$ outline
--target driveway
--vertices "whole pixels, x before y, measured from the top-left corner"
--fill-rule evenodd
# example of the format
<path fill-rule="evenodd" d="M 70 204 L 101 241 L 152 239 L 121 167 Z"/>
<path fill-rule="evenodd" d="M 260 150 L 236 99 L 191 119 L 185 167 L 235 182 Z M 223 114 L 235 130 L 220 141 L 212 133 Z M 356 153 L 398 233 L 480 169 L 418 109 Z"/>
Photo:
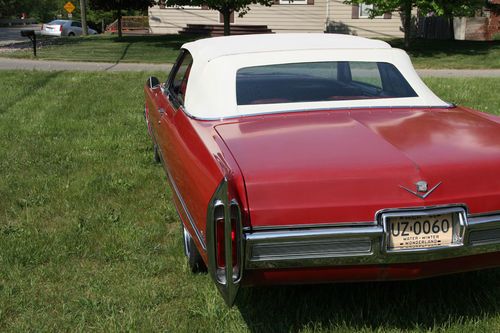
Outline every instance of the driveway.
<path fill-rule="evenodd" d="M 40 30 L 42 25 L 23 25 L 25 26 L 5 27 L 0 27 L 0 46 L 13 44 L 15 43 L 28 41 L 28 38 L 20 36 L 20 31 L 25 29 Z"/>

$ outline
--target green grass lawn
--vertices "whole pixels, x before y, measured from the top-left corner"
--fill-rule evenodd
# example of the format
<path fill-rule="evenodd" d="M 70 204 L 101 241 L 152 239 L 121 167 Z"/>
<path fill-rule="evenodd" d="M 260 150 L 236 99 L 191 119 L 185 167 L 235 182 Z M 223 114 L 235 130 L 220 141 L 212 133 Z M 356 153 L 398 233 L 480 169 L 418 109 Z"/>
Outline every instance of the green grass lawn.
<path fill-rule="evenodd" d="M 183 257 L 180 225 L 162 167 L 154 163 L 151 145 L 142 116 L 143 98 L 142 85 L 148 73 L 93 73 L 2 71 L 0 83 L 0 242 L 0 331 L 64 331 L 267 332 L 371 332 L 491 332 L 500 330 L 500 269 L 411 282 L 371 283 L 243 289 L 234 308 L 227 308 L 207 274 L 191 275 Z M 500 101 L 495 93 L 500 87 L 500 79 L 428 79 L 428 84 L 445 99 L 499 114 Z"/>
<path fill-rule="evenodd" d="M 176 60 L 180 47 L 186 42 L 192 40 L 192 38 L 176 35 L 134 36 L 125 36 L 121 38 L 109 35 L 96 35 L 98 36 L 53 38 L 51 37 L 40 37 L 44 42 L 50 44 L 40 47 L 37 51 L 37 58 L 45 60 L 55 60 L 104 62 L 163 63 L 172 63 Z M 1 55 L 9 57 L 33 59 L 32 49 L 28 49 L 6 53 Z"/>
<path fill-rule="evenodd" d="M 461 41 L 433 40 L 417 39 L 412 42 L 412 46 L 408 51 L 416 68 L 449 69 L 500 69 L 500 41 L 490 41 L 486 42 L 480 41 Z M 403 41 L 398 39 L 389 42 L 395 47 L 403 48 Z"/>
<path fill-rule="evenodd" d="M 121 39 L 115 36 L 105 35 L 98 36 L 55 38 L 48 39 L 52 44 L 38 49 L 38 58 L 48 60 L 92 61 L 103 62 L 133 62 L 156 63 L 171 63 L 175 61 L 180 47 L 183 43 L 193 39 L 193 38 L 176 35 L 132 36 L 126 36 Z M 480 69 L 500 68 L 500 41 L 485 42 L 459 41 L 415 40 L 409 52 L 416 67 L 421 68 L 444 68 L 463 69 L 467 68 Z M 33 58 L 31 50 L 18 51 L 0 54 L 2 56 L 21 58 Z M 403 42 L 399 39 L 389 41 L 393 46 L 402 48 Z"/>

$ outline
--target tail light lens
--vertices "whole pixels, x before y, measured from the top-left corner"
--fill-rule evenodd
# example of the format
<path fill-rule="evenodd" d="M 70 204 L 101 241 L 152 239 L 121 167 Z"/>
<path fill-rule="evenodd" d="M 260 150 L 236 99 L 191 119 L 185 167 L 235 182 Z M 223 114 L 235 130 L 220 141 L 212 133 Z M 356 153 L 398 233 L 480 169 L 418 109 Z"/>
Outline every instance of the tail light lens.
<path fill-rule="evenodd" d="M 220 270 L 226 267 L 225 252 L 225 235 L 224 231 L 225 225 L 225 221 L 222 217 L 216 220 L 216 254 L 217 266 Z M 237 227 L 236 220 L 232 219 L 231 222 L 231 234 L 232 254 L 232 258 L 233 268 L 238 266 L 238 262 L 237 233 Z"/>
<path fill-rule="evenodd" d="M 63 28 L 61 24 L 59 27 L 59 31 L 62 32 L 63 30 Z"/>
<path fill-rule="evenodd" d="M 221 219 L 216 220 L 216 255 L 217 267 L 220 268 L 225 268 L 225 247 L 224 226 L 225 221 L 222 217 Z"/>

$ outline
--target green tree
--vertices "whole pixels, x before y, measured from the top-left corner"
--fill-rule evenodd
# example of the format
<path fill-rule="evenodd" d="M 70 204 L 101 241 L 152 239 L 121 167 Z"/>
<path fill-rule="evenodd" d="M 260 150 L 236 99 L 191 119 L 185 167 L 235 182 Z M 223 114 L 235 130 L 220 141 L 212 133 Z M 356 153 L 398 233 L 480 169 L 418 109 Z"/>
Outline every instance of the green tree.
<path fill-rule="evenodd" d="M 220 12 L 223 18 L 224 22 L 224 35 L 230 35 L 230 18 L 232 13 L 238 12 L 239 17 L 243 17 L 250 9 L 250 4 L 258 4 L 270 7 L 274 2 L 273 0 L 164 0 L 166 1 L 160 0 L 168 6 L 202 6 L 204 5 L 211 9 L 216 10 Z"/>
<path fill-rule="evenodd" d="M 0 0 L 0 17 L 5 17 L 9 18 L 15 16 L 16 16 L 23 11 L 26 7 L 27 1 L 23 0 Z"/>
<path fill-rule="evenodd" d="M 485 4 L 485 0 L 348 0 L 344 3 L 353 4 L 358 4 L 363 3 L 373 5 L 373 9 L 370 12 L 370 17 L 373 18 L 388 12 L 399 11 L 401 14 L 403 24 L 405 49 L 410 47 L 411 33 L 411 28 L 412 12 L 413 8 L 417 8 L 421 13 L 425 14 L 430 12 L 434 12 L 438 15 L 445 16 L 450 19 L 450 26 L 453 31 L 453 16 L 463 16 L 472 13 L 475 9 L 480 8 Z"/>
<path fill-rule="evenodd" d="M 149 7 L 153 6 L 157 1 L 155 0 L 88 0 L 88 3 L 91 9 L 96 10 L 108 11 L 112 11 L 115 13 L 115 17 L 118 21 L 118 36 L 122 38 L 122 15 L 123 11 L 134 10 L 145 10 Z"/>
<path fill-rule="evenodd" d="M 51 19 L 55 17 L 58 10 L 62 10 L 64 4 L 63 0 L 40 0 L 36 1 L 28 0 L 0 0 L 0 17 L 12 18 L 13 17 L 19 17 L 21 13 L 27 13 L 29 18 L 35 18 L 39 20 L 43 21 Z"/>

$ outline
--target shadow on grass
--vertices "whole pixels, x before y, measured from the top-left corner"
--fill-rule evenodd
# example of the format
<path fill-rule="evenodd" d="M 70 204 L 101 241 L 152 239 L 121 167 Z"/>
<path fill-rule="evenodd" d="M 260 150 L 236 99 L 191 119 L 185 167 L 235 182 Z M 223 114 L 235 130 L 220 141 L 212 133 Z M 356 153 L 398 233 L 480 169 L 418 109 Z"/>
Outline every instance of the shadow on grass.
<path fill-rule="evenodd" d="M 174 35 L 151 35 L 129 36 L 118 37 L 116 36 L 106 37 L 116 43 L 127 43 L 131 44 L 140 43 L 149 44 L 150 46 L 167 48 L 172 49 L 179 49 L 184 43 L 195 40 L 200 38 L 200 36 L 194 36 Z"/>
<path fill-rule="evenodd" d="M 364 329 L 377 331 L 419 329 L 426 331 L 435 329 L 440 326 L 446 326 L 498 315 L 500 311 L 499 292 L 500 269 L 413 281 L 340 284 L 325 285 L 254 288 L 242 289 L 236 303 L 251 332 L 268 332 L 299 331 L 307 328 L 342 329 L 357 331 Z"/>
<path fill-rule="evenodd" d="M 433 57 L 437 55 L 447 54 L 448 56 L 453 55 L 458 55 L 471 56 L 490 53 L 496 50 L 500 50 L 500 41 L 474 41 L 442 40 L 416 39 L 413 40 L 410 49 L 406 51 L 415 57 Z M 399 48 L 404 48 L 404 41 L 400 39 L 389 40 L 391 46 Z"/>
<path fill-rule="evenodd" d="M 180 49 L 183 44 L 196 39 L 196 37 L 189 37 L 178 35 L 148 35 L 144 36 L 133 36 L 113 37 L 109 37 L 113 43 L 121 43 L 126 44 L 121 55 L 115 62 L 116 65 L 125 59 L 130 48 L 132 46 L 135 44 L 142 44 L 152 48 L 157 48 L 172 49 L 176 50 Z"/>
<path fill-rule="evenodd" d="M 59 71 L 54 71 L 49 74 L 43 75 L 27 75 L 26 78 L 28 78 L 24 84 L 26 93 L 17 97 L 4 105 L 0 101 L 0 114 L 7 112 L 9 109 L 17 104 L 22 103 L 25 99 L 29 98 L 33 95 L 38 91 L 41 90 L 51 82 L 54 79 L 62 73 Z M 29 110 L 30 113 L 34 110 Z"/>
<path fill-rule="evenodd" d="M 74 45 L 79 44 L 88 40 L 93 37 L 62 37 L 44 36 L 40 36 L 36 39 L 44 46 L 51 46 L 70 45 Z"/>

